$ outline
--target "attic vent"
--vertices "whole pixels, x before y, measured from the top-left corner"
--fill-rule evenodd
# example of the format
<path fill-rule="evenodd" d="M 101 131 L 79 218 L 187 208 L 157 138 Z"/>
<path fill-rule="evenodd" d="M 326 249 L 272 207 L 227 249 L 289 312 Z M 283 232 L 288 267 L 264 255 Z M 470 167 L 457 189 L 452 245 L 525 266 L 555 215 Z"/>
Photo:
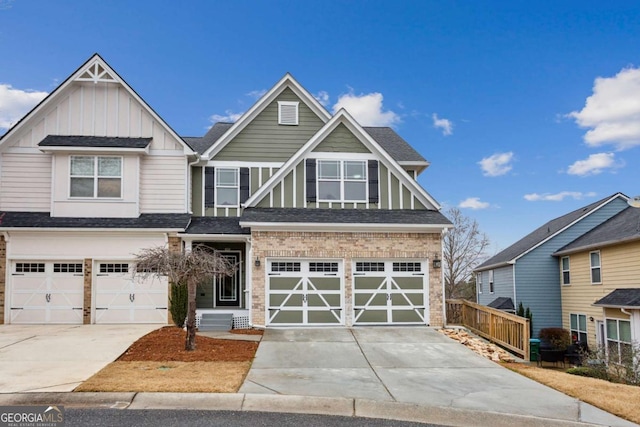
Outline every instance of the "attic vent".
<path fill-rule="evenodd" d="M 91 81 L 95 83 L 102 82 L 116 82 L 115 78 L 109 74 L 107 70 L 100 64 L 96 62 L 90 66 L 75 80 L 82 81 Z"/>
<path fill-rule="evenodd" d="M 278 101 L 278 123 L 282 125 L 298 125 L 298 102 L 286 101 Z"/>

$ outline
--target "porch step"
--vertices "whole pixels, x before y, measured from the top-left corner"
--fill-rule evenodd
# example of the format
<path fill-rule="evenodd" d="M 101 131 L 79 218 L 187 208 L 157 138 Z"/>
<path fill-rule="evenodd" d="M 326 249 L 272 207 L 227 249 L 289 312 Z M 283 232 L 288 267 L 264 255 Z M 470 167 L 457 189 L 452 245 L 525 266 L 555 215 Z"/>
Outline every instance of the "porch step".
<path fill-rule="evenodd" d="M 232 329 L 233 321 L 233 313 L 203 313 L 200 320 L 199 329 L 201 331 L 227 331 Z"/>

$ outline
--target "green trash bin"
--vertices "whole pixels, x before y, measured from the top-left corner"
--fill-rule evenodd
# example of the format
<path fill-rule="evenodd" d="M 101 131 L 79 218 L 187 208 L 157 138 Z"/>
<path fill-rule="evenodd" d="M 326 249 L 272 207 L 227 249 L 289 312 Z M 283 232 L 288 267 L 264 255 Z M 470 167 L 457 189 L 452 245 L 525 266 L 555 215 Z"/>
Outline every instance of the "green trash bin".
<path fill-rule="evenodd" d="M 539 361 L 540 353 L 540 341 L 541 340 L 533 338 L 535 339 L 530 339 L 530 361 Z"/>

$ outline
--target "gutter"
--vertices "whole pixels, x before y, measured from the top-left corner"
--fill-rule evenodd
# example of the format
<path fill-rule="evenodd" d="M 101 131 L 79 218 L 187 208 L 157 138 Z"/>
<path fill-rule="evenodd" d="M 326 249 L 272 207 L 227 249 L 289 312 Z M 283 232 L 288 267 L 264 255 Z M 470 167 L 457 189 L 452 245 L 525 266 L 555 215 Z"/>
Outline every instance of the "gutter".
<path fill-rule="evenodd" d="M 601 242 L 583 246 L 577 248 L 565 250 L 561 250 L 556 252 L 551 255 L 555 257 L 567 255 L 583 251 L 601 248 L 607 246 L 618 244 L 631 242 L 640 240 L 640 235 L 634 235 L 634 236 L 616 239 Z"/>

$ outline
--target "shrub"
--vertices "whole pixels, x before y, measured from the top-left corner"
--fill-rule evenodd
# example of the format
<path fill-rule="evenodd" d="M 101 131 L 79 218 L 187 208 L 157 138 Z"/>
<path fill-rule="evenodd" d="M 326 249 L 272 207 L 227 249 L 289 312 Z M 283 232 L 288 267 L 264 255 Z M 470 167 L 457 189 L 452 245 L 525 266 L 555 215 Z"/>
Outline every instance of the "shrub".
<path fill-rule="evenodd" d="M 569 346 L 571 342 L 570 337 L 570 333 L 566 329 L 560 328 L 544 328 L 540 330 L 539 337 L 542 341 L 549 344 L 553 349 L 560 350 L 564 350 Z"/>
<path fill-rule="evenodd" d="M 588 377 L 606 380 L 609 380 L 608 375 L 600 369 L 594 367 L 590 367 L 583 366 L 577 367 L 569 368 L 566 372 L 573 375 Z"/>
<path fill-rule="evenodd" d="M 171 284 L 170 301 L 170 311 L 174 324 L 180 328 L 184 327 L 187 315 L 188 295 L 188 287 L 185 285 L 181 285 Z"/>

